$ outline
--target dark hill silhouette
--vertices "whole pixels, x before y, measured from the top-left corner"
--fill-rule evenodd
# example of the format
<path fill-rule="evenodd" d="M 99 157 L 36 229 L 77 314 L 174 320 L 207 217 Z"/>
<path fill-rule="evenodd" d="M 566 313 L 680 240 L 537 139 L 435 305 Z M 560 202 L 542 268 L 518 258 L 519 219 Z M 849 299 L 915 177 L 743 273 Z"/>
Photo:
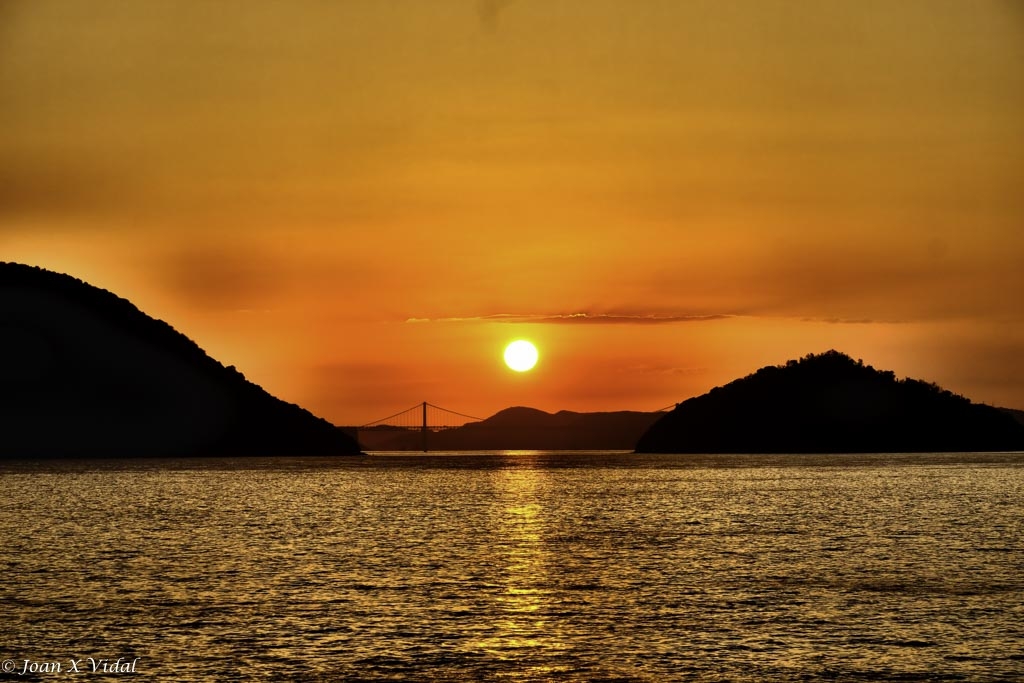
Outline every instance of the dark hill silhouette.
<path fill-rule="evenodd" d="M 898 452 L 996 451 L 1024 449 L 1024 427 L 1000 409 L 974 403 L 930 383 L 912 379 L 897 380 L 892 371 L 879 371 L 834 350 L 777 366 L 764 367 L 752 374 L 680 404 L 650 428 L 638 442 L 637 452 L 717 453 Z"/>
<path fill-rule="evenodd" d="M 484 420 L 446 431 L 432 432 L 428 435 L 429 450 L 631 450 L 640 436 L 663 413 L 651 413 L 627 411 L 592 413 L 582 413 L 563 411 L 553 414 L 527 407 L 514 407 L 503 410 Z M 370 430 L 360 430 L 360 439 L 368 450 L 418 450 L 422 448 L 422 435 L 416 431 Z"/>
<path fill-rule="evenodd" d="M 1014 409 L 1004 408 L 1002 410 L 1013 417 L 1020 424 L 1024 425 L 1024 411 Z"/>
<path fill-rule="evenodd" d="M 147 316 L 126 300 L 72 277 L 26 265 L 0 262 L 0 457 L 94 457 L 224 455 L 326 455 L 359 453 L 358 443 L 326 421 L 297 406 L 277 399 L 243 377 L 233 366 L 226 368 L 166 323 Z"/>

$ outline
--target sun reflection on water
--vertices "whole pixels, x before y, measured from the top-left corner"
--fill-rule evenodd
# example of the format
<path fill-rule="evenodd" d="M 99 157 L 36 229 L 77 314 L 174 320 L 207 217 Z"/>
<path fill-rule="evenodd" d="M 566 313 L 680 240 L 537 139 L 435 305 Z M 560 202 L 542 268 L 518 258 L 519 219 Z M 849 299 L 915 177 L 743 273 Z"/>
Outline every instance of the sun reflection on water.
<path fill-rule="evenodd" d="M 550 617 L 551 580 L 549 576 L 550 558 L 546 538 L 548 534 L 546 510 L 538 500 L 539 494 L 548 484 L 545 471 L 531 468 L 510 468 L 497 471 L 495 477 L 496 515 L 494 534 L 495 556 L 503 561 L 499 572 L 504 590 L 495 596 L 495 630 L 488 637 L 479 639 L 472 646 L 502 659 L 521 659 L 530 654 L 545 654 L 567 648 L 560 636 L 557 625 Z"/>

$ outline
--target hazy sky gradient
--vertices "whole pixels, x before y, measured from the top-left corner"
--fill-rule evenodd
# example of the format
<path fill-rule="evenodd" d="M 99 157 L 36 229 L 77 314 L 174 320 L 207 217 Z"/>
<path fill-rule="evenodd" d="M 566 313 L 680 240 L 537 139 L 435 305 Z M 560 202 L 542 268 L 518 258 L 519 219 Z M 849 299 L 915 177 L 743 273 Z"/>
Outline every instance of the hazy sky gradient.
<path fill-rule="evenodd" d="M 272 391 L 340 423 L 367 422 L 423 400 L 481 416 L 512 404 L 583 410 L 660 408 L 768 364 L 835 347 L 879 367 L 930 380 L 981 401 L 1024 409 L 1024 10 L 1015 2 L 680 2 L 676 0 L 436 0 L 268 1 L 0 0 L 0 256 L 68 272 L 128 297 Z M 501 365 L 501 346 L 518 335 L 534 339 L 543 356 L 536 372 L 514 376 Z"/>

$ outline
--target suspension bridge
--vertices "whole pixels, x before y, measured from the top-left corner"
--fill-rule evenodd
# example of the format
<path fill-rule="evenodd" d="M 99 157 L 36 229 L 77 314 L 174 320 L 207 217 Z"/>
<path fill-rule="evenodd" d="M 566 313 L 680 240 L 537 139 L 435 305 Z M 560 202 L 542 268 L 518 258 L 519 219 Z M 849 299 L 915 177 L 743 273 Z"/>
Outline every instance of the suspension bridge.
<path fill-rule="evenodd" d="M 430 451 L 430 435 L 483 422 L 482 418 L 440 407 L 425 401 L 389 416 L 359 426 L 342 428 L 351 434 L 368 451 L 415 450 Z M 671 411 L 677 404 L 672 404 L 650 414 Z M 442 437 L 442 442 L 451 440 Z"/>
<path fill-rule="evenodd" d="M 443 408 L 425 401 L 395 414 L 357 427 L 357 438 L 384 432 L 419 433 L 423 452 L 427 452 L 429 448 L 429 434 L 458 428 L 470 423 L 482 421 L 484 419 Z"/>

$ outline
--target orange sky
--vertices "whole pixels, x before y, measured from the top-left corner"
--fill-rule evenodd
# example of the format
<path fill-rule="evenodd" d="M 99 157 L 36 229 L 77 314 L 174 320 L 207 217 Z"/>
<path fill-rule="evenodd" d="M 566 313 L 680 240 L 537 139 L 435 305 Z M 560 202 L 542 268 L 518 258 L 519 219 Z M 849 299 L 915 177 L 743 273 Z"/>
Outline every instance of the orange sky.
<path fill-rule="evenodd" d="M 769 364 L 834 347 L 901 376 L 923 377 L 980 401 L 1024 409 L 1024 12 L 1007 1 L 681 2 L 674 0 L 415 0 L 345 1 L 0 0 L 0 257 L 65 271 L 125 296 L 273 392 L 341 424 L 363 423 L 425 401 L 483 417 L 512 404 L 552 410 L 658 409 Z M 501 365 L 502 346 L 520 335 L 535 340 L 543 355 L 536 371 L 516 376 Z"/>

